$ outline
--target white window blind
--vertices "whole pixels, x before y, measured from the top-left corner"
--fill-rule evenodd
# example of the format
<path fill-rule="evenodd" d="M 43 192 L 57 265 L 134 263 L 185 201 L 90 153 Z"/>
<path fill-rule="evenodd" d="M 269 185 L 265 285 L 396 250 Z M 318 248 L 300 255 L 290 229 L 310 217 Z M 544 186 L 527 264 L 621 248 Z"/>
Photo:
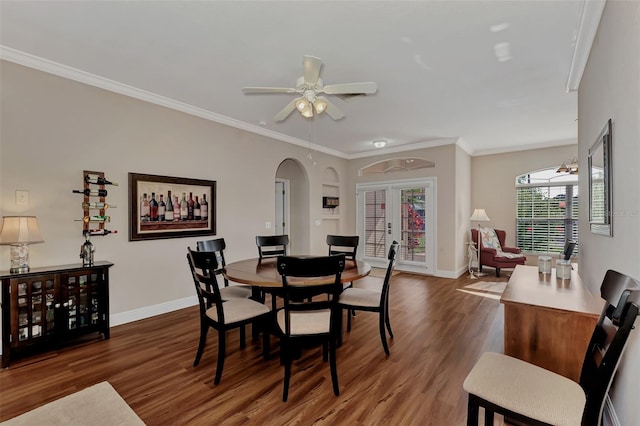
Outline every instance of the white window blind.
<path fill-rule="evenodd" d="M 557 182 L 552 181 L 557 175 L 554 168 L 518 176 L 516 183 L 517 202 L 516 211 L 516 245 L 523 251 L 529 253 L 562 253 L 566 242 L 570 240 L 578 242 L 578 220 L 579 216 L 577 179 L 575 175 Z M 578 249 L 576 244 L 575 254 Z"/>

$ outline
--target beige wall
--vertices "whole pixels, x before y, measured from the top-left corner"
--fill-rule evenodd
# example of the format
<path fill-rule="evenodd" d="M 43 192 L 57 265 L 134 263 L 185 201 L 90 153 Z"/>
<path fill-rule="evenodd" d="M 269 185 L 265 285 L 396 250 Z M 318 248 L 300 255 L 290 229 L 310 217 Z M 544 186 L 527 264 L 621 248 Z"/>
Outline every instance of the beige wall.
<path fill-rule="evenodd" d="M 471 209 L 484 208 L 492 222 L 485 223 L 489 226 L 507 231 L 506 242 L 508 246 L 514 246 L 516 225 L 515 219 L 516 203 L 515 178 L 527 172 L 552 167 L 559 167 L 562 161 L 577 157 L 577 144 L 556 147 L 473 157 L 471 161 L 472 179 Z M 472 224 L 475 228 L 477 223 Z"/>
<path fill-rule="evenodd" d="M 265 229 L 265 222 L 275 220 L 274 185 L 276 171 L 283 160 L 290 157 L 301 166 L 309 184 L 300 190 L 303 213 L 309 218 L 321 217 L 322 178 L 327 167 L 334 168 L 341 182 L 346 182 L 347 160 L 316 153 L 313 162 L 307 158 L 307 149 L 223 125 L 3 61 L 1 65 L 0 194 L 0 215 L 31 214 L 38 217 L 45 243 L 31 246 L 31 266 L 47 266 L 79 262 L 80 246 L 83 240 L 80 223 L 73 220 L 82 217 L 81 196 L 70 191 L 81 187 L 83 170 L 105 171 L 107 177 L 121 185 L 109 189 L 108 202 L 119 206 L 111 212 L 112 218 L 109 228 L 119 230 L 118 234 L 94 239 L 97 260 L 109 260 L 115 263 L 111 273 L 111 313 L 117 323 L 151 315 L 192 303 L 195 299 L 185 255 L 187 246 L 194 246 L 197 238 L 186 238 L 128 242 L 128 203 L 127 174 L 131 172 L 215 180 L 217 184 L 217 235 L 227 240 L 229 261 L 256 256 L 255 235 L 273 233 L 273 229 Z M 301 249 L 319 253 L 327 251 L 322 226 L 311 225 L 301 239 Z M 14 200 L 15 190 L 29 190 L 30 204 L 27 209 L 18 209 Z M 9 270 L 9 249 L 3 245 L 0 249 L 0 270 Z"/>
<path fill-rule="evenodd" d="M 580 197 L 580 237 L 581 249 L 580 274 L 593 291 L 597 291 L 607 269 L 614 269 L 640 280 L 640 33 L 640 1 L 613 1 L 609 0 L 606 4 L 600 24 L 578 92 L 579 122 L 578 134 L 580 167 L 586 167 L 588 151 L 609 118 L 613 120 L 612 152 L 613 218 L 613 238 L 589 233 L 587 197 Z M 636 425 L 640 418 L 640 405 L 637 400 L 640 393 L 640 337 L 637 326 L 626 351 L 611 393 L 614 406 L 621 425 Z M 586 193 L 588 183 L 581 173 L 580 192 Z"/>
<path fill-rule="evenodd" d="M 457 176 L 456 167 L 457 155 L 461 156 L 456 145 L 450 144 L 436 147 L 404 152 L 400 154 L 390 154 L 351 160 L 348 169 L 349 181 L 347 198 L 350 202 L 349 211 L 355 211 L 356 193 L 356 184 L 433 177 L 437 179 L 436 204 L 436 221 L 437 225 L 435 245 L 436 255 L 435 274 L 441 276 L 456 277 L 465 270 L 459 252 L 459 245 L 462 238 L 456 222 L 458 214 L 452 214 L 458 207 L 455 201 L 460 194 L 456 193 Z M 418 170 L 392 172 L 381 175 L 358 176 L 358 171 L 365 166 L 387 158 L 395 158 L 397 157 L 419 157 L 435 163 L 435 167 Z M 354 230 L 356 225 L 355 215 L 351 215 L 349 219 Z M 464 181 L 459 186 L 464 187 Z"/>

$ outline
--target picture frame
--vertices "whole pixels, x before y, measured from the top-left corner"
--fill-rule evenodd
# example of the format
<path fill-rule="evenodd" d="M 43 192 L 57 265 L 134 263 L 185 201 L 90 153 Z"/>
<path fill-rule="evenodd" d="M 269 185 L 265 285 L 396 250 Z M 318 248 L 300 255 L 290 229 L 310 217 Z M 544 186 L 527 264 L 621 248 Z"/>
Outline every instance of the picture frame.
<path fill-rule="evenodd" d="M 129 241 L 176 238 L 211 235 L 216 235 L 216 181 L 135 173 L 130 172 L 128 176 L 129 194 Z M 183 205 L 183 199 L 186 203 L 186 213 Z M 176 197 L 178 202 L 176 207 Z"/>
<path fill-rule="evenodd" d="M 611 150 L 612 136 L 612 121 L 610 118 L 589 150 L 588 155 L 589 214 L 590 229 L 592 233 L 609 237 L 613 236 L 612 209 L 612 184 L 611 180 L 612 172 Z"/>

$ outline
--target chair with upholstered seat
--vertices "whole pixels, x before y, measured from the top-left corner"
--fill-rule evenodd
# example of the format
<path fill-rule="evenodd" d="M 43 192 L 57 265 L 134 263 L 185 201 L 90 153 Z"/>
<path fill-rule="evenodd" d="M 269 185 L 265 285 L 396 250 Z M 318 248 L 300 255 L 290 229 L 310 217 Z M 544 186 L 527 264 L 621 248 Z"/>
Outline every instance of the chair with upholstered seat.
<path fill-rule="evenodd" d="M 536 425 L 569 425 L 600 426 L 604 402 L 638 313 L 640 301 L 640 282 L 614 271 L 608 270 L 601 286 L 601 296 L 606 302 L 595 328 L 584 359 L 579 383 L 519 359 L 502 354 L 488 352 L 483 354 L 464 381 L 463 387 L 469 393 L 467 425 L 478 426 L 479 406 L 485 410 L 485 425 L 493 424 L 494 411 L 518 422 Z M 545 342 L 539 342 L 542 349 Z"/>
<path fill-rule="evenodd" d="M 219 267 L 215 271 L 215 275 L 222 276 L 223 280 L 224 286 L 220 287 L 220 293 L 223 300 L 231 298 L 248 298 L 252 295 L 251 287 L 243 284 L 232 283 L 231 286 L 228 280 L 223 274 L 223 270 L 226 265 L 224 254 L 224 250 L 226 249 L 226 244 L 224 238 L 219 238 L 203 241 L 197 241 L 197 250 L 202 252 L 206 251 L 215 253 Z"/>
<path fill-rule="evenodd" d="M 260 262 L 263 258 L 287 255 L 287 247 L 289 243 L 289 239 L 288 235 L 274 235 L 270 236 L 256 236 L 256 244 L 258 248 L 258 251 Z"/>
<path fill-rule="evenodd" d="M 390 353 L 386 337 L 385 327 L 388 332 L 390 337 L 393 338 L 393 333 L 390 325 L 389 314 L 389 291 L 392 274 L 395 266 L 397 253 L 399 244 L 394 240 L 389 249 L 388 256 L 389 261 L 383 285 L 380 291 L 376 290 L 352 287 L 344 290 L 339 299 L 339 306 L 350 311 L 358 310 L 362 311 L 377 312 L 379 316 L 379 328 L 380 336 L 384 350 L 387 355 Z M 351 315 L 347 315 L 347 331 L 351 331 Z"/>
<path fill-rule="evenodd" d="M 312 345 L 323 344 L 323 360 L 329 359 L 333 389 L 336 396 L 340 394 L 338 383 L 336 353 L 337 340 L 340 330 L 338 298 L 342 289 L 341 276 L 345 263 L 345 255 L 314 257 L 303 257 L 281 256 L 277 258 L 277 268 L 282 278 L 284 307 L 277 312 L 277 327 L 281 340 L 281 361 L 285 369 L 284 377 L 283 400 L 287 402 L 292 362 L 302 349 Z M 311 299 L 311 296 L 325 293 L 327 297 Z M 314 283 L 320 277 L 320 283 Z"/>
<path fill-rule="evenodd" d="M 516 265 L 524 265 L 526 261 L 526 256 L 524 256 L 519 248 L 505 246 L 506 231 L 489 228 L 480 228 L 481 237 L 478 241 L 478 229 L 471 229 L 472 239 L 478 249 L 479 257 L 478 269 L 481 273 L 483 266 L 487 266 L 495 268 L 496 277 L 500 277 L 500 268 L 515 268 Z"/>
<path fill-rule="evenodd" d="M 208 331 L 210 327 L 218 330 L 218 358 L 214 384 L 218 384 L 221 379 L 226 351 L 226 332 L 238 327 L 240 331 L 240 349 L 245 348 L 245 325 L 251 323 L 259 325 L 263 332 L 263 352 L 265 359 L 268 358 L 268 322 L 271 317 L 271 312 L 268 307 L 251 299 L 239 298 L 222 299 L 215 272 L 218 267 L 217 259 L 214 252 L 204 252 L 194 251 L 189 248 L 187 256 L 194 282 L 198 298 L 200 314 L 200 337 L 196 357 L 193 364 L 195 368 L 198 365 L 202 356 Z"/>

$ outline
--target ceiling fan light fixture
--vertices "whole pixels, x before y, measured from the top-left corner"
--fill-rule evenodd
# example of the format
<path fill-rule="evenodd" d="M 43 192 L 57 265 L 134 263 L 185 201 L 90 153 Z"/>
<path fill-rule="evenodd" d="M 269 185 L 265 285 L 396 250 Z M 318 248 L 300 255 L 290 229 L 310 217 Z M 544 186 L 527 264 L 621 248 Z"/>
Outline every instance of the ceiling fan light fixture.
<path fill-rule="evenodd" d="M 320 99 L 316 99 L 313 101 L 313 105 L 317 113 L 320 114 L 325 111 L 327 107 L 327 103 L 324 101 Z"/>
<path fill-rule="evenodd" d="M 302 112 L 307 109 L 308 105 L 308 101 L 305 101 L 307 100 L 301 98 L 300 100 L 296 102 L 296 107 L 298 110 L 298 111 Z"/>

